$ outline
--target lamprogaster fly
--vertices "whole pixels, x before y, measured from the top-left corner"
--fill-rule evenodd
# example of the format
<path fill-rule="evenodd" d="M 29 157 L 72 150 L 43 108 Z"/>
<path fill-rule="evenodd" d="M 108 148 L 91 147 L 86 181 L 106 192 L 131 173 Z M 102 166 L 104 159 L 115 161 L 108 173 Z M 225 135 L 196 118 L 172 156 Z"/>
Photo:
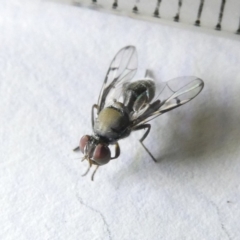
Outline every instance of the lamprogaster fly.
<path fill-rule="evenodd" d="M 150 132 L 151 126 L 148 122 L 154 118 L 162 114 L 180 106 L 190 101 L 200 93 L 204 86 L 204 82 L 199 78 L 190 76 L 176 78 L 166 82 L 162 82 L 158 87 L 158 93 L 156 93 L 156 84 L 150 76 L 150 72 L 146 71 L 145 79 L 135 81 L 131 81 L 137 70 L 137 54 L 135 46 L 127 46 L 119 50 L 119 51 L 113 59 L 108 70 L 99 96 L 98 103 L 92 106 L 92 121 L 93 135 L 84 135 L 80 140 L 79 146 L 73 150 L 80 149 L 84 156 L 82 160 L 86 160 L 90 163 L 85 175 L 88 173 L 92 165 L 97 165 L 90 179 L 94 180 L 94 175 L 99 166 L 106 164 L 111 160 L 118 158 L 120 154 L 120 149 L 118 141 L 129 136 L 132 131 L 146 129 L 142 137 L 139 141 L 143 147 L 155 162 L 156 160 L 143 143 L 144 140 Z M 112 155 L 108 145 L 115 145 L 115 153 Z M 95 108 L 98 116 L 94 117 L 94 110 Z"/>

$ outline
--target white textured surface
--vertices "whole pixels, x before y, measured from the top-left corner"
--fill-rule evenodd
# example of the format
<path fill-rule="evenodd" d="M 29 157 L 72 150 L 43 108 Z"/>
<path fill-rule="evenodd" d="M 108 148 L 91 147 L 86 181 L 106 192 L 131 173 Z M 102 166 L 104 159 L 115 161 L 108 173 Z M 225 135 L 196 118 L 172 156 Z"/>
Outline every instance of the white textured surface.
<path fill-rule="evenodd" d="M 123 240 L 136 239 L 167 240 L 192 239 L 196 240 L 209 239 L 240 239 L 239 221 L 240 217 L 240 126 L 240 73 L 239 69 L 240 57 L 239 42 L 114 16 L 69 6 L 48 3 L 2 0 L 0 11 L 0 140 L 0 239 L 9 240 L 77 239 L 86 240 L 100 239 Z M 80 162 L 81 155 L 70 150 L 77 145 L 81 135 L 91 132 L 90 113 L 91 105 L 96 102 L 103 79 L 111 59 L 120 48 L 128 44 L 137 45 L 139 60 L 139 71 L 136 77 L 142 77 L 146 67 L 154 70 L 159 80 L 165 80 L 182 75 L 195 75 L 205 80 L 205 88 L 201 94 L 190 103 L 153 121 L 152 131 L 145 143 L 159 159 L 159 163 L 155 165 L 137 141 L 141 134 L 134 134 L 127 139 L 120 142 L 122 153 L 118 159 L 99 169 L 94 182 L 90 182 L 90 175 L 82 179 L 81 174 L 85 169 L 85 164 Z"/>

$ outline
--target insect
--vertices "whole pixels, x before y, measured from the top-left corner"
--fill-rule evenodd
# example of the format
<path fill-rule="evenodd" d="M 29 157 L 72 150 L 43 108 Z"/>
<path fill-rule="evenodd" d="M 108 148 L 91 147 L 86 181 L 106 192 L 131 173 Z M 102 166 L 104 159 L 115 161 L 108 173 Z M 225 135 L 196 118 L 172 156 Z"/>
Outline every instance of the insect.
<path fill-rule="evenodd" d="M 139 141 L 143 147 L 155 162 L 155 159 L 143 142 L 150 132 L 151 126 L 148 122 L 154 118 L 162 114 L 180 106 L 190 101 L 200 93 L 204 86 L 204 82 L 200 79 L 196 77 L 182 77 L 171 80 L 167 82 L 162 82 L 159 86 L 159 94 L 156 94 L 156 84 L 150 76 L 150 72 L 146 71 L 145 79 L 135 81 L 131 81 L 137 70 L 137 54 L 135 46 L 127 46 L 119 50 L 119 51 L 113 59 L 108 70 L 98 99 L 98 103 L 92 106 L 92 123 L 93 135 L 84 135 L 80 140 L 79 146 L 73 150 L 80 150 L 84 155 L 82 160 L 87 160 L 89 164 L 87 171 L 82 175 L 84 176 L 88 173 L 92 165 L 95 165 L 96 167 L 92 174 L 91 179 L 93 180 L 98 167 L 108 163 L 111 160 L 118 158 L 120 154 L 120 149 L 118 141 L 129 136 L 131 132 L 145 129 L 145 132 Z M 112 155 L 108 145 L 115 145 L 115 153 Z M 96 118 L 94 115 L 94 110 L 96 110 Z"/>

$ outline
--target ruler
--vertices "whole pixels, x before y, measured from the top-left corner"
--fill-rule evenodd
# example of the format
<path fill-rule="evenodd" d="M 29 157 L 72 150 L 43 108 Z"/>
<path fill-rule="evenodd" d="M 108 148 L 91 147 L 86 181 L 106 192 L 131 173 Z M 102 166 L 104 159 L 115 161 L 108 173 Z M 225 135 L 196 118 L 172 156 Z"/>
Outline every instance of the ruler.
<path fill-rule="evenodd" d="M 216 33 L 223 36 L 232 37 L 240 40 L 240 0 L 141 0 L 131 0 L 133 1 L 125 0 L 53 0 L 58 2 L 70 4 L 77 6 L 90 8 L 91 9 L 130 17 L 148 21 L 152 21 L 157 23 L 171 25 L 171 26 L 187 28 L 194 30 L 202 30 L 208 33 Z"/>

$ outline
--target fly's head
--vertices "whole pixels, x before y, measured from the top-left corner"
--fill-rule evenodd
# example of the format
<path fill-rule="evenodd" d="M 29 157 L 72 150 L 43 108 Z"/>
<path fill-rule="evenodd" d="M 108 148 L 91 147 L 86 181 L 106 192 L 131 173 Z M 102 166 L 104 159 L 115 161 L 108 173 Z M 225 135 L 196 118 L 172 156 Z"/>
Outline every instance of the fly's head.
<path fill-rule="evenodd" d="M 107 143 L 105 143 L 95 136 L 84 135 L 80 140 L 79 146 L 81 151 L 84 155 L 83 159 L 81 160 L 85 160 L 85 159 L 89 161 L 89 165 L 91 166 L 92 164 L 100 166 L 101 165 L 107 164 L 111 159 L 111 153 Z"/>

